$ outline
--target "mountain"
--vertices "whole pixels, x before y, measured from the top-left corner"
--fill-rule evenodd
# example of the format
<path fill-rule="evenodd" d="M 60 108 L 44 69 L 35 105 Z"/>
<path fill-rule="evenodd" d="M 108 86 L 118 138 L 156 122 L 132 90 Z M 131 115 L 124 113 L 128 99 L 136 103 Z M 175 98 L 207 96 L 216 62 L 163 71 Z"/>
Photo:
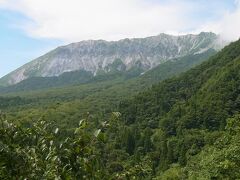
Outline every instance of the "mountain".
<path fill-rule="evenodd" d="M 83 84 L 87 85 L 92 86 L 93 83 L 102 82 L 111 82 L 111 86 L 113 87 L 121 82 L 124 87 L 129 90 L 134 89 L 135 92 L 139 92 L 143 86 L 148 87 L 155 83 L 179 74 L 195 66 L 208 59 L 208 58 L 216 53 L 216 50 L 210 49 L 200 54 L 189 55 L 178 58 L 162 63 L 159 65 L 139 76 L 138 75 L 140 74 L 139 69 L 133 69 L 130 71 L 120 72 L 122 71 L 112 71 L 107 73 L 101 74 L 95 76 L 90 72 L 80 70 L 78 71 L 66 72 L 58 76 L 50 77 L 32 77 L 22 81 L 16 84 L 5 87 L 0 87 L 0 93 L 10 93 L 23 92 L 45 89 L 60 87 L 61 88 L 67 88 L 67 86 L 72 86 L 74 85 L 77 90 L 78 86 L 79 85 Z M 122 89 L 123 87 L 118 87 Z"/>
<path fill-rule="evenodd" d="M 138 69 L 138 73 L 146 72 L 147 71 L 166 61 L 193 54 L 199 54 L 211 49 L 219 49 L 219 37 L 213 33 L 203 32 L 197 35 L 188 34 L 190 35 L 175 36 L 164 34 L 145 38 L 131 39 L 125 39 L 118 41 L 112 41 L 110 42 L 102 40 L 95 40 L 84 41 L 77 43 L 73 43 L 66 46 L 59 47 L 52 51 L 38 58 L 7 75 L 0 80 L 0 84 L 5 86 L 15 84 L 23 80 L 33 77 L 49 77 L 58 76 L 66 72 L 76 71 L 80 70 L 83 71 L 90 72 L 94 75 L 102 74 L 107 72 L 118 71 L 125 72 L 134 69 Z"/>

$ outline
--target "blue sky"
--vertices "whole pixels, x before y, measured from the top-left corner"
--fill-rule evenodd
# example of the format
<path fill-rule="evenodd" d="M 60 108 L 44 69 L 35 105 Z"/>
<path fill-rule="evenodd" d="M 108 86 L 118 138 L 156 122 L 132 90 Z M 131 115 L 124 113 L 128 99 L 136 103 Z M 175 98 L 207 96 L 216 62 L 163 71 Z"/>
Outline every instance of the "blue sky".
<path fill-rule="evenodd" d="M 48 39 L 44 38 L 34 38 L 29 36 L 22 30 L 16 27 L 16 22 L 20 22 L 26 20 L 26 17 L 22 16 L 21 14 L 10 11 L 0 10 L 0 77 L 14 70 L 24 64 L 50 50 L 62 43 L 61 40 Z"/>
<path fill-rule="evenodd" d="M 240 18 L 240 10 L 239 1 L 233 0 L 162 0 L 90 0 L 86 1 L 80 0 L 16 0 L 0 0 L 0 78 L 24 64 L 58 46 L 72 42 L 90 39 L 97 39 L 116 40 L 128 37 L 143 37 L 158 34 L 162 32 L 173 34 L 197 33 L 201 31 L 213 31 L 221 34 L 225 37 L 230 39 L 239 38 Z"/>

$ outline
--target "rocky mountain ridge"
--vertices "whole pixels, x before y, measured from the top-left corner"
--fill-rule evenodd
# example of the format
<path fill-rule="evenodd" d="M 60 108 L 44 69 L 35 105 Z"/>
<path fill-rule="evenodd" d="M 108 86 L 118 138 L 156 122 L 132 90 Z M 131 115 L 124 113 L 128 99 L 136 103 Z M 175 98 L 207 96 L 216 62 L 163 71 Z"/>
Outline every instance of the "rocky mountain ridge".
<path fill-rule="evenodd" d="M 125 39 L 117 41 L 93 40 L 83 41 L 59 47 L 21 67 L 13 72 L 0 79 L 0 84 L 5 86 L 15 84 L 31 77 L 47 77 L 58 76 L 66 72 L 82 70 L 90 72 L 94 75 L 111 71 L 128 71 L 135 68 L 139 69 L 144 72 L 155 67 L 160 64 L 169 60 L 192 54 L 199 54 L 211 49 L 220 49 L 222 45 L 219 44 L 219 38 L 216 34 L 208 32 L 203 32 L 196 35 L 191 34 L 187 35 L 175 36 L 165 34 L 144 38 Z"/>

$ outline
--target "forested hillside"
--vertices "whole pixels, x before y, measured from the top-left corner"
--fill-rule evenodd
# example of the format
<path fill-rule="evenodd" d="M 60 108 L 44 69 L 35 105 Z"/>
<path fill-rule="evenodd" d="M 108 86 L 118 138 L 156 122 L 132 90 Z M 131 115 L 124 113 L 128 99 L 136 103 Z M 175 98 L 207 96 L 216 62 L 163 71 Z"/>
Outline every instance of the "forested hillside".
<path fill-rule="evenodd" d="M 187 168 L 185 172 L 189 178 L 205 176 L 207 180 L 214 178 L 218 179 L 227 178 L 234 179 L 239 178 L 239 170 L 235 170 L 239 165 L 239 147 L 236 146 L 240 141 L 234 140 L 239 124 L 239 118 L 234 116 L 238 116 L 239 110 L 240 67 L 240 40 L 232 44 L 206 62 L 190 70 L 179 77 L 170 79 L 154 86 L 151 90 L 141 93 L 132 99 L 121 103 L 120 108 L 125 124 L 140 132 L 148 130 L 151 135 L 151 147 L 147 152 L 155 153 L 158 172 L 162 172 L 168 168 L 167 174 L 178 169 L 180 173 L 180 167 L 190 167 L 199 165 L 202 169 L 191 169 L 190 173 Z M 230 127 L 235 129 L 233 133 L 234 137 L 229 136 L 225 137 L 225 129 Z M 208 151 L 210 151 L 208 155 L 209 161 L 205 156 Z M 220 148 L 218 154 L 212 153 Z M 196 158 L 196 154 L 198 162 L 191 160 Z M 231 159 L 230 155 L 236 157 L 236 159 Z M 227 138 L 225 143 L 221 138 Z M 140 146 L 135 146 L 135 152 Z M 139 138 L 135 138 L 137 145 Z M 216 141 L 220 136 L 220 141 Z M 235 150 L 235 155 L 231 154 Z M 226 154 L 226 159 L 222 157 Z M 229 120 L 230 124 L 226 125 Z M 202 148 L 205 150 L 201 153 Z M 234 145 L 229 141 L 233 141 Z M 224 149 L 220 149 L 221 145 Z M 220 163 L 219 167 L 216 165 Z M 233 117 L 233 119 L 227 119 Z"/>
<path fill-rule="evenodd" d="M 0 179 L 22 179 L 26 178 L 33 179 L 164 179 L 240 179 L 240 173 L 240 120 L 239 116 L 240 98 L 240 40 L 226 47 L 208 60 L 184 73 L 156 84 L 131 98 L 118 98 L 122 96 L 127 96 L 134 93 L 134 85 L 137 81 L 130 80 L 131 86 L 123 85 L 121 81 L 110 87 L 109 81 L 95 83 L 94 88 L 82 84 L 78 94 L 75 87 L 64 89 L 52 89 L 44 92 L 20 93 L 19 98 L 13 97 L 5 97 L 0 100 L 6 104 L 0 108 L 6 112 L 1 112 L 0 135 Z M 155 77 L 159 81 L 157 74 L 166 70 L 160 66 L 150 72 L 155 76 L 149 76 L 148 72 L 141 77 L 139 88 L 144 87 L 149 77 Z M 91 96 L 82 97 L 84 93 L 88 93 L 92 92 Z M 119 92 L 119 96 L 114 97 L 111 93 Z M 132 87 L 130 91 L 122 87 Z M 166 72 L 178 72 L 170 69 Z"/>

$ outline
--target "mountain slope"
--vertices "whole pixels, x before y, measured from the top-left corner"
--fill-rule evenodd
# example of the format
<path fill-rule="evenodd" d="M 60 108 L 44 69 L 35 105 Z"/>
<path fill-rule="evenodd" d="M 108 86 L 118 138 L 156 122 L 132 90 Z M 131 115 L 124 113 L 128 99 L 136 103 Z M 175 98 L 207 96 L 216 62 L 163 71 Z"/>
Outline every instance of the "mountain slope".
<path fill-rule="evenodd" d="M 239 40 L 238 42 L 234 43 L 227 47 L 208 61 L 194 68 L 183 74 L 178 78 L 169 79 L 159 84 L 154 86 L 150 91 L 144 92 L 137 96 L 131 101 L 130 99 L 129 106 L 136 105 L 135 109 L 138 109 L 141 115 L 141 119 L 144 119 L 144 117 L 149 115 L 154 116 L 149 112 L 154 111 L 158 111 L 160 112 L 154 115 L 159 116 L 166 113 L 178 102 L 184 102 L 191 98 L 195 94 L 199 91 L 205 86 L 209 85 L 214 82 L 211 78 L 216 78 L 221 76 L 217 73 L 222 73 L 223 69 L 226 68 L 231 69 L 227 66 L 235 67 L 235 64 L 231 64 L 234 62 L 238 62 L 239 59 L 234 60 L 240 55 L 240 50 L 239 46 L 240 42 Z M 144 106 L 145 103 L 150 103 L 151 110 Z M 138 111 L 134 116 L 134 120 L 138 119 Z M 216 90 L 218 89 L 211 88 L 211 90 Z M 127 101 L 125 105 L 128 105 Z"/>
<path fill-rule="evenodd" d="M 225 128 L 227 119 L 239 113 L 240 109 L 240 44 L 240 40 L 231 44 L 225 48 L 219 53 L 200 65 L 188 71 L 177 78 L 172 78 L 158 84 L 148 91 L 142 93 L 129 100 L 125 101 L 120 104 L 120 111 L 123 115 L 124 122 L 129 126 L 133 127 L 141 132 L 145 129 L 150 130 L 155 135 L 150 138 L 155 138 L 154 142 L 151 146 L 152 150 L 148 151 L 158 153 L 156 160 L 158 168 L 162 171 L 172 167 L 171 164 L 176 163 L 183 167 L 191 157 L 199 153 L 204 146 L 213 144 Z M 136 144 L 140 144 L 135 149 L 139 149 L 144 148 L 136 138 Z M 209 180 L 213 178 L 217 175 L 211 172 Z M 173 168 L 172 171 L 177 170 Z"/>
<path fill-rule="evenodd" d="M 201 33 L 197 35 L 170 36 L 172 35 L 163 34 L 146 38 L 138 39 L 126 39 L 118 41 L 113 41 L 109 42 L 101 40 L 95 41 L 84 41 L 60 47 L 48 53 L 21 67 L 0 80 L 0 85 L 8 85 L 15 84 L 25 79 L 32 77 L 45 77 L 58 76 L 65 72 L 81 70 L 88 71 L 95 75 L 99 73 L 112 71 L 113 69 L 121 71 L 127 71 L 133 68 L 137 68 L 144 72 L 158 65 L 171 59 L 182 57 L 188 55 L 202 53 L 210 49 L 218 47 L 218 36 L 213 33 Z"/>
<path fill-rule="evenodd" d="M 211 56 L 217 52 L 212 49 L 207 50 L 207 51 L 200 54 L 190 55 L 175 59 L 165 62 L 150 70 L 138 77 L 139 74 L 138 69 L 122 72 L 120 71 L 114 71 L 100 75 L 94 76 L 90 72 L 82 71 L 83 70 L 64 73 L 62 75 L 53 77 L 34 77 L 24 80 L 17 84 L 6 87 L 0 87 L 0 93 L 11 93 L 25 91 L 29 91 L 60 87 L 75 85 L 85 84 L 89 84 L 90 87 L 92 83 L 108 81 L 112 81 L 113 88 L 117 82 L 122 81 L 122 84 L 129 90 L 133 89 L 137 91 L 142 90 L 142 86 L 149 87 L 150 85 L 173 76 L 181 73 L 202 62 L 206 60 Z"/>

